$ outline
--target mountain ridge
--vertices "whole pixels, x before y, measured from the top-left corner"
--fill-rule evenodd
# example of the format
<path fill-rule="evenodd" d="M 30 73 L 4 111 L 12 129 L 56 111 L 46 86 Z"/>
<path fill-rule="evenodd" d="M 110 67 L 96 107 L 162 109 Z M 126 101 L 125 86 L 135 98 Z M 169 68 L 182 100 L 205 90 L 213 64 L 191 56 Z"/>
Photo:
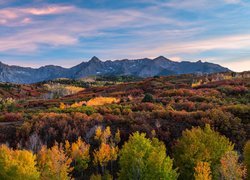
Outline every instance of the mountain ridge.
<path fill-rule="evenodd" d="M 76 79 L 96 75 L 128 75 L 142 77 L 150 77 L 158 75 L 188 74 L 189 73 L 199 73 L 203 74 L 206 73 L 225 72 L 232 71 L 227 68 L 221 66 L 217 64 L 207 62 L 203 62 L 200 60 L 196 62 L 184 61 L 178 62 L 172 61 L 164 56 L 160 56 L 153 59 L 146 58 L 129 60 L 129 59 L 116 60 L 112 61 L 110 60 L 102 61 L 94 55 L 89 61 L 84 61 L 79 64 L 69 68 L 67 68 L 55 65 L 48 65 L 42 66 L 38 68 L 24 67 L 13 65 L 9 65 L 5 64 L 0 61 L 0 82 L 24 83 L 25 84 L 34 83 L 42 81 L 51 80 L 58 78 L 67 78 Z"/>

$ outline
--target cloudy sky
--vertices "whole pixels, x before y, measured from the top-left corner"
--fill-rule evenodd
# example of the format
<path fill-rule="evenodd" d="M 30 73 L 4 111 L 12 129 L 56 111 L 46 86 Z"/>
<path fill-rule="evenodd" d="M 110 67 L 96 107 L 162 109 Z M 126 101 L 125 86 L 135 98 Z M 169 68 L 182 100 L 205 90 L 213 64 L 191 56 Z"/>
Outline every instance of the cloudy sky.
<path fill-rule="evenodd" d="M 64 0 L 0 0 L 0 61 L 9 64 L 37 67 L 48 64 L 53 64 L 68 67 L 75 65 L 83 61 L 89 60 L 92 56 L 96 56 L 103 60 L 125 59 L 126 58 L 133 59 L 147 57 L 153 58 L 157 56 L 162 55 L 175 61 L 184 61 L 182 60 L 194 61 L 201 60 L 220 64 L 236 71 L 250 70 L 250 0 L 244 0 L 125 0 Z"/>

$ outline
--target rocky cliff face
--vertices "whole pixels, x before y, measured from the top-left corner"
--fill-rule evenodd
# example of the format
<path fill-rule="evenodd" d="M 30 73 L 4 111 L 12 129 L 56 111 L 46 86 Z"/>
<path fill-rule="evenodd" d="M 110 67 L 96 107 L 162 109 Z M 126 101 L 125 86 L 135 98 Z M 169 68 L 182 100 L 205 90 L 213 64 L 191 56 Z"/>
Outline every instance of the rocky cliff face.
<path fill-rule="evenodd" d="M 0 82 L 27 83 L 34 83 L 42 81 L 50 80 L 58 78 L 70 78 L 75 79 L 89 76 L 98 75 L 129 75 L 143 77 L 149 77 L 159 75 L 183 74 L 188 73 L 204 73 L 225 72 L 230 70 L 219 65 L 211 63 L 198 61 L 196 62 L 190 62 L 186 61 L 180 62 L 175 62 L 168 59 L 162 56 L 160 56 L 154 59 L 149 59 L 147 58 L 135 60 L 129 60 L 101 61 L 97 57 L 93 57 L 90 61 L 82 63 L 71 68 L 62 68 L 64 67 L 49 65 L 51 66 L 44 66 L 37 69 L 15 66 L 11 66 L 4 64 L 0 62 Z"/>

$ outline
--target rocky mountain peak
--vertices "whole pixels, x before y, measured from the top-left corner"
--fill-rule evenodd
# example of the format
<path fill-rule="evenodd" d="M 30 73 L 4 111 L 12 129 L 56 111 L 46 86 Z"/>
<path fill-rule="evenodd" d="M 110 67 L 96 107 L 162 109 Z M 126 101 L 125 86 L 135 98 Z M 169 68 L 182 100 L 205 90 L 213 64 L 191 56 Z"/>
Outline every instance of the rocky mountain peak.
<path fill-rule="evenodd" d="M 163 56 L 159 56 L 154 59 L 152 60 L 159 61 L 172 61 L 167 58 Z"/>
<path fill-rule="evenodd" d="M 94 56 L 88 61 L 91 62 L 97 63 L 101 62 L 101 60 L 95 56 Z"/>
<path fill-rule="evenodd" d="M 8 66 L 0 61 L 0 67 L 5 67 Z"/>

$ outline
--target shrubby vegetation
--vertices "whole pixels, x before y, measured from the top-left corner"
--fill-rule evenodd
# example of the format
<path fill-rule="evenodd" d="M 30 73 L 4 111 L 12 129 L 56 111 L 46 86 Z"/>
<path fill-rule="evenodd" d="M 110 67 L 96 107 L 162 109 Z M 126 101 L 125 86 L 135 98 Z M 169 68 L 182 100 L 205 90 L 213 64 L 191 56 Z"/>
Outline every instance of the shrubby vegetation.
<path fill-rule="evenodd" d="M 0 97 L 0 111 L 13 111 L 15 107 L 16 103 L 15 99 L 11 98 L 8 98 L 4 99 Z"/>
<path fill-rule="evenodd" d="M 118 82 L 111 86 L 92 86 L 81 91 L 70 95 L 47 99 L 43 99 L 43 95 L 50 92 L 44 88 L 43 83 L 31 85 L 8 85 L 0 87 L 0 94 L 1 98 L 0 105 L 0 141 L 1 145 L 0 152 L 0 176 L 4 179 L 18 179 L 17 177 L 24 179 L 68 179 L 72 178 L 85 179 L 217 179 L 243 179 L 249 178 L 249 168 L 250 111 L 249 107 L 250 91 L 250 82 L 248 77 L 211 74 L 206 76 L 187 75 L 149 78 L 142 81 L 122 83 Z M 67 86 L 80 86 L 68 80 L 63 80 Z M 17 167 L 18 163 L 23 166 Z"/>

